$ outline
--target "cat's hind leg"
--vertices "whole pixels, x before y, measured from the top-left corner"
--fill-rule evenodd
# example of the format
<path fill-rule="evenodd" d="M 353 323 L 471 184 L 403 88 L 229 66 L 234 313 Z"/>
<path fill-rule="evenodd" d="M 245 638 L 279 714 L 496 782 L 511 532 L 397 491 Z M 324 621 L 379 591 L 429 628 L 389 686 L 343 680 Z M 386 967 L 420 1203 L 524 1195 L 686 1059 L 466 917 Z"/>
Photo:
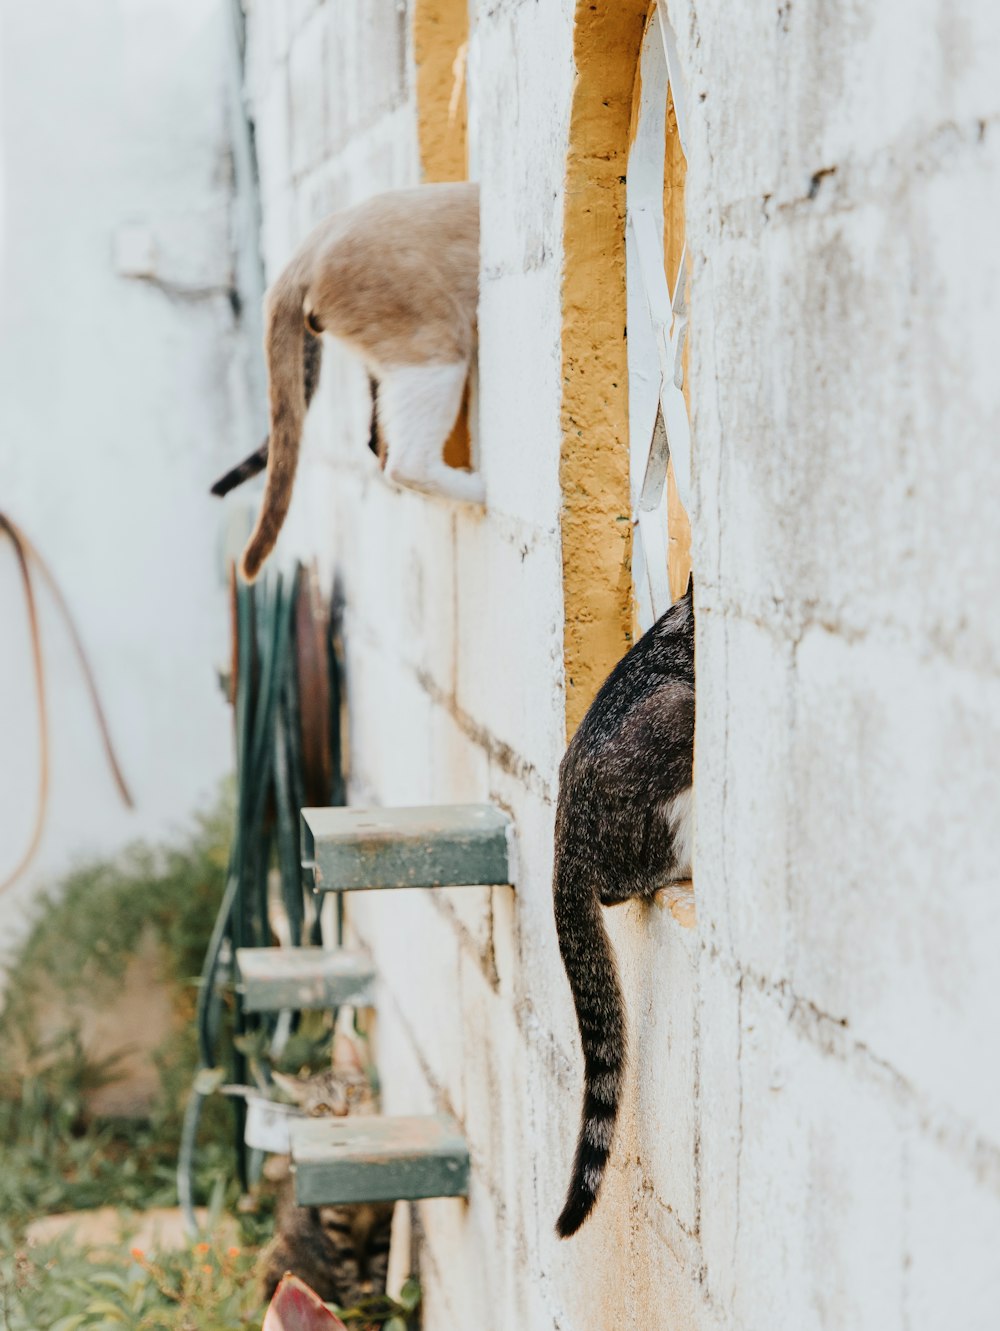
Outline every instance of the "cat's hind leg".
<path fill-rule="evenodd" d="M 468 363 L 458 363 L 397 367 L 384 370 L 378 384 L 378 418 L 387 457 L 385 471 L 387 479 L 405 487 L 467 502 L 482 504 L 486 498 L 481 476 L 450 467 L 443 460 L 443 448 L 458 416 L 468 372 Z"/>

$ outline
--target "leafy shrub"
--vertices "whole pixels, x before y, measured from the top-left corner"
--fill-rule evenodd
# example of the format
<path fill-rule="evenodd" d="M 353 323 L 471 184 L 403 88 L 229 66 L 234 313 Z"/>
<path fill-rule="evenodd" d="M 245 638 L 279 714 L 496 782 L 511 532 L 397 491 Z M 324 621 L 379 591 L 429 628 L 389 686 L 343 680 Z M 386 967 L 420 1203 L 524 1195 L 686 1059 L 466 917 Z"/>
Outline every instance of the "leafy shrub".
<path fill-rule="evenodd" d="M 106 1205 L 141 1208 L 176 1203 L 175 1170 L 184 1103 L 196 1063 L 193 1017 L 201 961 L 224 888 L 231 814 L 228 800 L 221 800 L 217 808 L 197 821 L 192 831 L 170 847 L 134 846 L 112 860 L 95 860 L 80 866 L 36 904 L 34 924 L 23 947 L 9 964 L 5 1000 L 0 1019 L 0 1139 L 5 1145 L 0 1173 L 0 1214 L 15 1235 L 36 1215 Z M 97 1119 L 86 1111 L 86 1092 L 116 1079 L 115 1056 L 98 1065 L 86 1053 L 73 1012 L 83 999 L 115 997 L 138 939 L 151 930 L 156 939 L 178 1018 L 177 1030 L 155 1054 L 161 1088 L 148 1121 Z M 199 1193 L 204 1200 L 221 1173 L 232 1174 L 229 1106 L 212 1100 L 202 1121 L 205 1145 L 199 1152 Z"/>
<path fill-rule="evenodd" d="M 77 1331 L 88 1328 L 128 1327 L 132 1331 L 240 1331 L 250 1327 L 259 1328 L 262 1314 L 252 1277 L 255 1255 L 242 1248 L 206 1242 L 152 1259 L 138 1248 L 90 1256 L 66 1237 L 48 1244 L 11 1249 L 0 1240 L 0 1308 L 7 1331 Z"/>
<path fill-rule="evenodd" d="M 267 1202 L 257 1214 L 239 1213 L 241 1247 L 214 1240 L 153 1258 L 135 1248 L 87 1253 L 67 1235 L 43 1244 L 25 1244 L 27 1222 L 44 1214 L 109 1206 L 133 1210 L 176 1205 L 176 1167 L 184 1105 L 197 1063 L 194 1022 L 198 974 L 224 888 L 232 813 L 225 799 L 173 847 L 134 846 L 115 858 L 82 864 L 37 904 L 34 924 L 23 948 L 10 962 L 0 1030 L 0 1323 L 1 1331 L 76 1331 L 123 1326 L 139 1331 L 236 1331 L 260 1327 L 263 1314 L 253 1270 L 259 1246 L 271 1235 Z M 116 1079 L 116 1054 L 97 1064 L 85 1049 L 73 1008 L 83 1000 L 115 998 L 138 940 L 153 931 L 179 1020 L 177 1030 L 154 1055 L 161 1085 L 148 1120 L 101 1119 L 87 1111 L 87 1092 Z M 195 1188 L 197 1201 L 211 1202 L 214 1215 L 238 1197 L 229 1105 L 220 1097 L 209 1097 L 202 1119 Z M 329 1016 L 309 1013 L 283 1051 L 282 1066 L 292 1070 L 329 1060 Z M 341 1315 L 355 1329 L 379 1326 L 404 1331 L 419 1300 L 419 1288 L 411 1282 L 399 1303 L 382 1297 Z M 252 1062 L 266 1059 L 265 1037 L 253 1031 L 240 1042 Z"/>
<path fill-rule="evenodd" d="M 34 904 L 34 926 L 15 957 L 8 958 L 6 998 L 0 1024 L 0 1034 L 37 1043 L 37 1021 L 41 1004 L 54 992 L 68 1004 L 95 995 L 113 995 L 124 979 L 125 969 L 144 930 L 151 930 L 159 944 L 169 973 L 164 978 L 183 986 L 199 974 L 204 953 L 224 887 L 232 819 L 231 799 L 226 797 L 209 813 L 196 819 L 193 829 L 175 845 L 153 847 L 138 842 L 111 860 L 95 859 L 82 864 Z"/>

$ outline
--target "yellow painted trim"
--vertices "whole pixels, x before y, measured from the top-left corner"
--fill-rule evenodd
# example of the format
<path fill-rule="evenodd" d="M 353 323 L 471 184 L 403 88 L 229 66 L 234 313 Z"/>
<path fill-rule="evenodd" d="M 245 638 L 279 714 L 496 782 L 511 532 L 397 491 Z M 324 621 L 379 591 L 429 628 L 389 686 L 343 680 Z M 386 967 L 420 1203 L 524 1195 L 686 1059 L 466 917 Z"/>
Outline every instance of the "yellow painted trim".
<path fill-rule="evenodd" d="M 427 182 L 461 181 L 467 179 L 467 100 L 465 94 L 465 58 L 469 37 L 468 0 L 416 0 L 413 11 L 413 39 L 416 70 L 416 94 L 419 148 L 422 177 Z"/>
<path fill-rule="evenodd" d="M 631 643 L 631 528 L 629 494 L 627 316 L 625 267 L 626 173 L 639 53 L 649 7 L 648 0 L 578 0 L 573 37 L 577 77 L 572 101 L 565 183 L 562 357 L 563 392 L 561 414 L 562 551 L 567 735 L 574 731 L 602 681 Z"/>
<path fill-rule="evenodd" d="M 465 180 L 468 174 L 467 145 L 466 59 L 469 36 L 468 0 L 416 0 L 413 10 L 413 38 L 416 73 L 417 130 L 422 180 L 426 182 L 452 182 Z M 443 451 L 444 461 L 453 467 L 468 468 L 472 462 L 468 415 L 468 394 L 466 390 L 459 416 Z"/>

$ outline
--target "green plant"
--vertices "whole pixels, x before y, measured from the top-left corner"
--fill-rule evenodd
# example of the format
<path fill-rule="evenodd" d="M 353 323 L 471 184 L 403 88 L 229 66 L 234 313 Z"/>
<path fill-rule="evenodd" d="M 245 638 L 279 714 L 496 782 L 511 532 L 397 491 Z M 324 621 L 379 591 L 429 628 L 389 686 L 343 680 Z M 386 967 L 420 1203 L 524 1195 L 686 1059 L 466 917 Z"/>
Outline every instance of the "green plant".
<path fill-rule="evenodd" d="M 407 1331 L 421 1301 L 421 1289 L 419 1283 L 411 1278 L 404 1283 L 397 1300 L 387 1295 L 376 1295 L 361 1301 L 356 1307 L 349 1309 L 335 1308 L 336 1313 L 349 1328 L 381 1327 L 381 1331 Z"/>
<path fill-rule="evenodd" d="M 69 1238 L 27 1248 L 6 1245 L 0 1236 L 0 1326 L 6 1331 L 77 1331 L 82 1328 L 128 1327 L 134 1331 L 236 1331 L 259 1326 L 262 1314 L 252 1276 L 255 1253 L 218 1242 L 200 1242 L 186 1249 L 151 1257 L 138 1248 L 87 1254 Z"/>
<path fill-rule="evenodd" d="M 155 1258 L 127 1247 L 87 1253 L 68 1236 L 43 1244 L 25 1244 L 28 1221 L 48 1213 L 110 1206 L 134 1211 L 176 1204 L 176 1167 L 184 1103 L 198 1063 L 194 1023 L 197 977 L 224 886 L 232 812 L 224 801 L 173 847 L 135 846 L 114 860 L 83 864 L 40 903 L 25 946 L 10 963 L 0 1033 L 0 1331 L 58 1331 L 125 1326 L 140 1331 L 229 1331 L 260 1326 L 263 1314 L 253 1273 L 257 1250 L 270 1237 L 272 1197 L 262 1193 L 257 1214 L 239 1213 L 240 1247 L 209 1241 Z M 97 1061 L 87 1053 L 74 1012 L 78 1001 L 98 994 L 113 999 L 143 930 L 153 932 L 178 1016 L 177 1029 L 154 1054 L 161 1088 L 148 1120 L 101 1119 L 88 1111 L 87 1093 L 116 1078 L 118 1053 Z M 198 1150 L 194 1195 L 217 1215 L 239 1195 L 230 1128 L 231 1107 L 222 1097 L 207 1100 Z M 284 1049 L 278 1065 L 293 1070 L 329 1059 L 330 1023 L 327 1015 L 307 1014 Z M 420 1293 L 411 1285 L 397 1302 L 381 1297 L 341 1314 L 349 1327 L 404 1331 Z M 240 1040 L 252 1062 L 272 1062 L 265 1032 L 251 1031 Z"/>
<path fill-rule="evenodd" d="M 0 1015 L 0 1138 L 5 1146 L 0 1178 L 0 1215 L 17 1235 L 31 1218 L 49 1212 L 110 1205 L 140 1208 L 176 1202 L 175 1169 L 183 1105 L 197 1061 L 192 1022 L 196 993 L 195 980 L 224 884 L 232 801 L 226 798 L 175 845 L 161 849 L 135 845 L 116 859 L 82 864 L 36 906 L 34 924 L 22 949 L 9 963 L 4 1009 Z M 154 935 L 178 1016 L 176 1029 L 154 1056 L 160 1075 L 160 1090 L 148 1121 L 100 1119 L 87 1112 L 86 1092 L 115 1079 L 117 1054 L 95 1061 L 84 1048 L 76 1013 L 79 1000 L 97 994 L 113 998 L 143 930 Z M 233 1172 L 228 1130 L 230 1106 L 214 1101 L 205 1117 L 195 1190 L 204 1200 L 221 1177 L 228 1181 Z"/>
<path fill-rule="evenodd" d="M 54 994 L 69 1002 L 95 994 L 114 994 L 143 930 L 150 930 L 160 945 L 169 980 L 184 985 L 197 976 L 224 886 L 232 819 L 232 799 L 226 794 L 210 812 L 196 819 L 193 829 L 171 846 L 133 845 L 113 859 L 84 862 L 36 902 L 32 930 L 16 955 L 7 959 L 7 987 L 0 1032 L 6 1039 L 32 1036 L 44 1002 Z"/>
<path fill-rule="evenodd" d="M 260 1327 L 263 1312 L 254 1271 L 257 1255 L 251 1250 L 219 1241 L 202 1241 L 178 1251 L 152 1256 L 133 1246 L 87 1254 L 68 1237 L 28 1248 L 9 1242 L 10 1236 L 0 1229 L 0 1331 L 75 1331 L 122 1326 L 134 1331 L 236 1331 Z M 336 1310 L 347 1326 L 359 1331 L 381 1327 L 386 1331 L 406 1331 L 420 1300 L 420 1286 L 412 1280 L 405 1284 L 398 1301 L 384 1296 L 368 1299 L 354 1309 Z"/>

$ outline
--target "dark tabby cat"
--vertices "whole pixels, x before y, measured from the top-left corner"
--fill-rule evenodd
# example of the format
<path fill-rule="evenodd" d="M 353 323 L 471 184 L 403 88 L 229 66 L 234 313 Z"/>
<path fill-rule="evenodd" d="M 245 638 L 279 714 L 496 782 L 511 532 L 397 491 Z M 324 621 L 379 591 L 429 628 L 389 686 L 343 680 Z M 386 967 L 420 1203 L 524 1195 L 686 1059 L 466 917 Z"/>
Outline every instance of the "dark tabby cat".
<path fill-rule="evenodd" d="M 263 1297 L 270 1300 L 286 1271 L 300 1277 L 324 1300 L 344 1308 L 352 1307 L 362 1299 L 385 1291 L 393 1207 L 391 1203 L 362 1203 L 338 1206 L 297 1206 L 291 1177 L 281 1184 L 276 1213 L 275 1238 L 262 1256 L 261 1271 Z M 347 1045 L 338 1034 L 334 1067 L 305 1080 L 274 1074 L 276 1084 L 312 1116 L 337 1116 L 376 1113 L 375 1097 L 353 1045 L 353 1056 L 341 1052 Z"/>
<path fill-rule="evenodd" d="M 694 705 L 694 631 L 693 584 L 689 582 L 686 595 L 668 610 L 626 655 L 606 680 L 574 736 L 561 765 L 555 836 L 554 893 L 555 919 L 560 950 L 573 995 L 585 1061 L 585 1080 L 581 1129 L 566 1203 L 556 1225 L 561 1237 L 577 1232 L 595 1205 L 614 1136 L 627 1052 L 626 1013 L 615 961 L 600 908 L 635 898 L 648 898 L 668 882 L 690 878 Z"/>

